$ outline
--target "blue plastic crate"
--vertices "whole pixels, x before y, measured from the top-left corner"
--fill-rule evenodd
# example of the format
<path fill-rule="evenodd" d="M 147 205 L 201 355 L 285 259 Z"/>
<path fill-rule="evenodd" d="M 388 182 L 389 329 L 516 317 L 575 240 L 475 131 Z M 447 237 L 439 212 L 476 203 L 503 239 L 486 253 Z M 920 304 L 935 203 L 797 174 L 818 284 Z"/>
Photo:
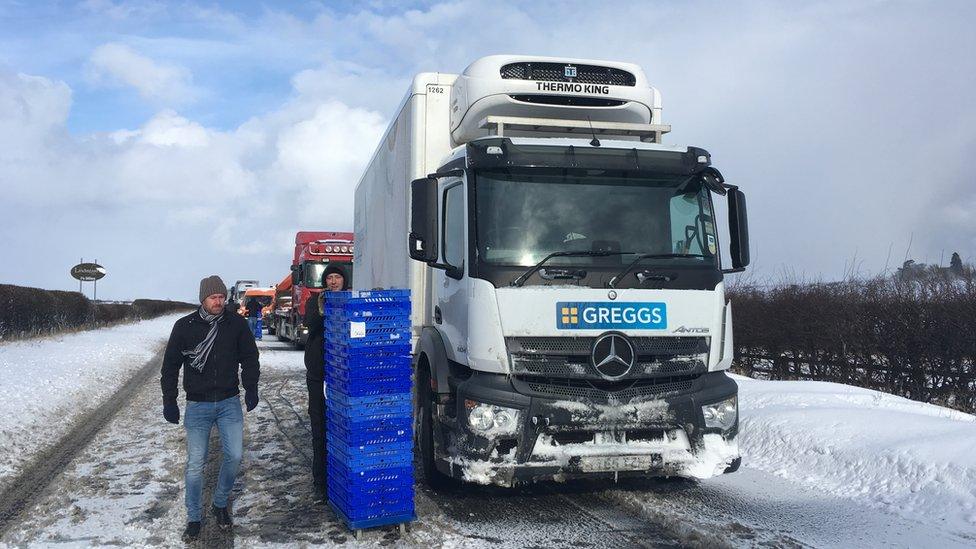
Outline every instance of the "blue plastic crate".
<path fill-rule="evenodd" d="M 413 442 L 410 438 L 387 442 L 382 442 L 371 444 L 358 444 L 350 443 L 334 432 L 327 432 L 327 445 L 338 452 L 337 457 L 344 456 L 349 459 L 363 459 L 381 456 L 387 456 L 391 458 L 397 458 L 412 454 L 413 448 Z"/>
<path fill-rule="evenodd" d="M 371 407 L 367 410 L 363 411 L 357 407 L 352 407 L 339 404 L 328 404 L 326 416 L 327 420 L 331 420 L 338 423 L 345 421 L 356 423 L 364 421 L 389 420 L 394 420 L 409 417 L 412 412 L 412 403 L 395 403 Z"/>
<path fill-rule="evenodd" d="M 326 373 L 335 381 L 348 384 L 367 385 L 374 383 L 380 384 L 399 381 L 410 381 L 412 372 L 408 362 L 401 361 L 399 365 L 395 363 L 379 364 L 369 364 L 356 368 L 348 368 L 344 364 L 340 365 L 335 363 L 327 364 Z M 393 392 L 409 392 L 409 386 L 406 390 Z"/>
<path fill-rule="evenodd" d="M 371 332 L 381 333 L 381 331 L 404 329 L 408 329 L 412 326 L 409 318 L 396 318 L 389 320 L 377 320 L 373 322 L 358 322 L 366 327 L 367 338 Z M 347 337 L 350 332 L 350 324 L 359 321 L 347 320 L 324 320 L 324 326 L 328 334 L 340 337 Z"/>
<path fill-rule="evenodd" d="M 330 292 L 326 294 L 326 301 L 330 303 L 345 303 L 350 301 L 363 302 L 368 302 L 371 300 L 405 300 L 409 301 L 410 295 L 410 290 L 406 289 L 390 289 L 388 290 L 360 290 L 336 292 Z"/>
<path fill-rule="evenodd" d="M 330 478 L 328 482 L 328 491 L 329 499 L 337 503 L 349 514 L 362 514 L 368 511 L 379 512 L 384 509 L 410 510 L 414 502 L 414 491 L 412 485 L 402 483 L 394 484 L 375 484 L 363 490 L 357 489 L 350 490 L 341 483 Z"/>
<path fill-rule="evenodd" d="M 408 464 L 393 467 L 364 469 L 360 468 L 352 468 L 332 456 L 328 456 L 327 463 L 329 477 L 351 488 L 364 489 L 375 484 L 413 483 L 413 464 Z"/>
<path fill-rule="evenodd" d="M 340 421 L 337 417 L 327 418 L 327 432 L 332 433 L 339 439 L 346 441 L 349 445 L 361 445 L 384 444 L 412 441 L 413 436 L 411 419 L 391 419 L 379 422 L 356 422 Z"/>
<path fill-rule="evenodd" d="M 389 515 L 395 515 L 413 511 L 414 507 L 413 490 L 400 488 L 385 492 L 379 492 L 373 498 L 364 497 L 342 490 L 337 483 L 330 483 L 328 490 L 329 499 L 351 518 L 356 519 L 366 519 Z"/>
<path fill-rule="evenodd" d="M 365 380 L 374 378 L 404 376 L 408 378 L 412 375 L 412 359 L 408 356 L 402 356 L 379 358 L 370 360 L 350 359 L 346 357 L 330 356 L 326 363 L 326 370 L 333 372 L 334 377 L 351 380 Z"/>
<path fill-rule="evenodd" d="M 411 342 L 411 329 L 409 321 L 397 325 L 377 327 L 366 326 L 364 335 L 360 337 L 350 337 L 348 324 L 342 329 L 330 329 L 326 331 L 325 341 L 338 345 L 344 345 L 350 348 L 365 347 L 381 345 L 393 345 Z"/>
<path fill-rule="evenodd" d="M 354 411 L 358 410 L 365 413 L 355 415 L 369 416 L 369 409 L 375 409 L 381 412 L 403 405 L 412 405 L 412 396 L 410 392 L 399 393 L 368 397 L 352 397 L 327 386 L 326 389 L 326 395 L 329 406 L 337 405 L 345 410 Z"/>
<path fill-rule="evenodd" d="M 414 494 L 412 482 L 378 483 L 361 488 L 351 488 L 343 483 L 335 480 L 329 475 L 328 480 L 329 494 L 338 494 L 349 507 L 367 507 L 371 503 L 377 501 L 398 501 L 403 502 L 412 501 Z"/>
<path fill-rule="evenodd" d="M 399 448 L 383 451 L 376 450 L 369 453 L 345 453 L 347 448 L 330 440 L 327 444 L 328 453 L 351 469 L 363 470 L 368 469 L 381 469 L 411 465 L 413 460 L 412 450 Z"/>
<path fill-rule="evenodd" d="M 368 361 L 380 359 L 410 356 L 412 349 L 410 341 L 406 341 L 379 347 L 351 347 L 341 342 L 333 342 L 325 341 L 325 352 L 327 360 L 333 357 L 338 357 L 345 358 L 353 362 Z"/>
<path fill-rule="evenodd" d="M 349 416 L 349 409 L 337 404 L 329 407 L 325 413 L 326 420 L 333 423 L 338 427 L 347 431 L 360 433 L 364 436 L 372 432 L 378 435 L 393 435 L 405 429 L 411 429 L 413 419 L 407 410 L 410 410 L 410 403 L 404 403 L 382 408 L 375 414 L 363 416 Z"/>
<path fill-rule="evenodd" d="M 341 509 L 334 503 L 330 500 L 330 506 L 339 518 L 349 529 L 354 530 L 406 523 L 417 519 L 413 509 L 394 514 L 380 514 L 372 518 L 359 519 L 351 518 Z"/>
<path fill-rule="evenodd" d="M 373 396 L 381 396 L 406 392 L 410 392 L 412 384 L 409 377 L 403 378 L 379 378 L 366 381 L 352 381 L 340 379 L 333 377 L 327 373 L 326 379 L 327 385 L 335 390 L 353 398 Z"/>
<path fill-rule="evenodd" d="M 377 397 L 410 392 L 412 384 L 409 378 L 388 378 L 374 379 L 366 381 L 360 380 L 349 381 L 335 378 L 327 373 L 326 378 L 326 385 L 335 391 L 340 392 L 348 398 L 354 398 Z"/>
<path fill-rule="evenodd" d="M 357 508 L 367 508 L 377 502 L 412 502 L 414 493 L 412 482 L 378 483 L 360 488 L 351 488 L 343 483 L 335 480 L 329 475 L 328 480 L 328 488 L 330 496 L 337 495 L 343 500 L 348 507 Z"/>
<path fill-rule="evenodd" d="M 410 322 L 410 315 L 408 310 L 404 309 L 391 309 L 383 309 L 345 312 L 333 311 L 323 318 L 324 323 L 334 324 L 344 322 L 363 322 L 367 324 L 372 324 L 386 322 Z"/>

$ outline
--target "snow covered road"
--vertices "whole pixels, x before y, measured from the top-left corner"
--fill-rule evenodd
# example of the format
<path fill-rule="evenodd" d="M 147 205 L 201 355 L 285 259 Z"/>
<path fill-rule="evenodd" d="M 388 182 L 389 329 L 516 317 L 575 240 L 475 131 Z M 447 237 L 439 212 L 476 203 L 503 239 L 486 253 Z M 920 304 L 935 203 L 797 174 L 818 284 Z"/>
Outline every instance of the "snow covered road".
<path fill-rule="evenodd" d="M 63 437 L 72 426 L 72 421 L 114 393 L 140 367 L 158 352 L 176 319 L 185 312 L 113 327 L 0 344 L 0 490 L 9 478 L 47 446 Z"/>
<path fill-rule="evenodd" d="M 419 485 L 415 494 L 419 519 L 404 538 L 394 531 L 371 531 L 360 542 L 352 538 L 327 508 L 310 504 L 309 448 L 302 355 L 267 336 L 259 345 L 262 351 L 262 403 L 246 417 L 244 466 L 234 495 L 235 525 L 232 537 L 205 526 L 208 546 L 258 546 L 297 545 L 484 547 L 766 546 L 963 547 L 976 545 L 976 417 L 879 393 L 835 384 L 740 380 L 744 463 L 739 472 L 700 482 L 679 480 L 549 483 L 518 490 L 472 487 L 447 494 L 434 494 Z M 151 379 L 92 439 L 48 487 L 40 486 L 31 509 L 0 537 L 0 543 L 15 546 L 70 545 L 180 546 L 178 535 L 185 519 L 182 502 L 183 429 L 161 420 L 157 379 Z M 169 334 L 172 317 L 121 335 L 116 328 L 101 331 L 119 351 L 98 354 L 98 339 L 72 340 L 90 333 L 33 342 L 29 351 L 10 345 L 0 346 L 0 366 L 15 369 L 18 360 L 25 360 L 35 374 L 16 381 L 21 392 L 40 396 L 52 384 L 73 389 L 65 417 L 81 402 L 111 395 L 111 389 L 91 387 L 110 379 L 116 388 L 142 363 L 133 357 L 157 349 Z M 52 417 L 46 406 L 37 406 L 1 423 L 23 434 Z M 26 438 L 16 446 L 0 446 L 0 463 L 20 463 Z M 102 373 L 88 377 L 77 373 L 98 367 Z M 207 474 L 216 474 L 214 454 Z"/>

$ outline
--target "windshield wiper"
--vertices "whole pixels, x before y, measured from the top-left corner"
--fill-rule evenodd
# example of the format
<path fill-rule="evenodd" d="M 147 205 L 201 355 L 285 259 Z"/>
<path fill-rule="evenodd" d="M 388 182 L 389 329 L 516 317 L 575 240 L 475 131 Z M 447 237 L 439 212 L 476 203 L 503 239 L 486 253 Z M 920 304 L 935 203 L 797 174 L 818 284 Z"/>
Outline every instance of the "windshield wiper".
<path fill-rule="evenodd" d="M 517 278 L 510 282 L 510 286 L 521 287 L 528 278 L 542 267 L 546 262 L 555 257 L 605 257 L 615 255 L 630 255 L 635 252 L 592 251 L 558 251 L 549 254 L 544 258 Z"/>
<path fill-rule="evenodd" d="M 687 258 L 708 258 L 713 257 L 700 254 L 666 253 L 668 254 L 642 254 L 637 257 L 625 268 L 608 281 L 609 288 L 614 288 L 616 283 L 636 265 L 640 262 L 646 259 L 664 259 Z"/>

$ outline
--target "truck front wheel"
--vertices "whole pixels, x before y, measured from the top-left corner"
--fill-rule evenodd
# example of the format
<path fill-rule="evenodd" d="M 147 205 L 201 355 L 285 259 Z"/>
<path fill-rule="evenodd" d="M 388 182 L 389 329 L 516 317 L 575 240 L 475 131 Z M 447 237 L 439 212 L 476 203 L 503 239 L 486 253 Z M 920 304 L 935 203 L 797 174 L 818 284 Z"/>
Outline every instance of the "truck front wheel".
<path fill-rule="evenodd" d="M 433 431 L 433 396 L 430 385 L 430 375 L 428 366 L 424 365 L 418 370 L 417 383 L 417 408 L 416 412 L 418 437 L 417 446 L 425 482 L 430 489 L 437 491 L 447 489 L 453 486 L 453 480 L 437 470 L 435 461 Z"/>

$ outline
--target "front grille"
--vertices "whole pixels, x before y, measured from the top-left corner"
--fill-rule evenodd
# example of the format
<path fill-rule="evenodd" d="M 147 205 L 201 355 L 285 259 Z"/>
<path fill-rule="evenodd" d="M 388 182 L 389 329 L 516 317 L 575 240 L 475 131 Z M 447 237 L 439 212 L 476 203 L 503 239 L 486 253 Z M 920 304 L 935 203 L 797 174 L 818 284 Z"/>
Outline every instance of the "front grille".
<path fill-rule="evenodd" d="M 506 339 L 514 374 L 519 375 L 558 378 L 603 380 L 603 377 L 591 366 L 590 353 L 595 337 L 516 337 Z M 637 355 L 634 366 L 623 380 L 630 380 L 651 376 L 670 376 L 703 373 L 707 370 L 708 340 L 702 337 L 631 337 Z"/>
<path fill-rule="evenodd" d="M 569 356 L 580 355 L 588 357 L 596 337 L 510 337 L 506 341 L 510 353 Z M 708 352 L 708 342 L 706 337 L 632 337 L 630 340 L 639 356 L 645 355 L 662 356 L 679 356 L 694 355 Z"/>
<path fill-rule="evenodd" d="M 621 100 L 569 95 L 516 94 L 510 94 L 511 98 L 517 101 L 535 104 L 586 107 L 617 107 L 625 104 L 626 102 Z"/>
<path fill-rule="evenodd" d="M 583 399 L 594 401 L 623 401 L 654 396 L 658 397 L 686 392 L 691 389 L 698 375 L 676 376 L 664 378 L 645 378 L 624 382 L 604 383 L 562 378 L 515 378 L 525 383 L 529 390 L 541 396 L 556 398 Z"/>
<path fill-rule="evenodd" d="M 636 86 L 636 79 L 633 74 L 625 70 L 609 67 L 563 63 L 539 62 L 517 62 L 507 64 L 501 67 L 500 74 L 503 79 L 512 79 L 559 82 L 572 82 L 586 84 L 596 84 L 626 86 Z M 566 66 L 576 68 L 576 77 L 566 77 Z"/>

